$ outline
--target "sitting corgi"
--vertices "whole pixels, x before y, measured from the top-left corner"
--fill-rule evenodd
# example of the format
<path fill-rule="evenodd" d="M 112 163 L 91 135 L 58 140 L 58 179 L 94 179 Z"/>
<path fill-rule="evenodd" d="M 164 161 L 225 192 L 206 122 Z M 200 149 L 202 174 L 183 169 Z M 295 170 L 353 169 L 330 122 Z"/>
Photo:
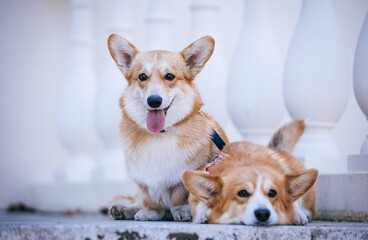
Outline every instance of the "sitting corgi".
<path fill-rule="evenodd" d="M 302 163 L 290 154 L 304 130 L 305 125 L 303 120 L 299 120 L 285 126 L 275 133 L 268 147 L 244 141 L 231 143 L 225 146 L 223 150 L 213 162 L 205 165 L 197 171 L 186 171 L 183 175 L 183 181 L 190 194 L 189 201 L 195 223 L 243 224 L 250 225 L 297 224 L 306 225 L 316 214 L 315 197 L 316 193 L 314 185 L 319 171 L 315 169 L 306 170 Z"/>
<path fill-rule="evenodd" d="M 118 67 L 125 76 L 128 84 L 120 100 L 120 106 L 122 110 L 122 119 L 120 127 L 122 140 L 128 172 L 139 186 L 139 191 L 135 197 L 119 197 L 110 205 L 109 214 L 112 219 L 161 220 L 166 211 L 170 211 L 175 221 L 190 221 L 192 217 L 188 203 L 188 192 L 182 182 L 181 176 L 185 170 L 195 170 L 204 164 L 209 162 L 221 152 L 212 141 L 214 135 L 220 135 L 227 143 L 227 138 L 218 124 L 209 116 L 201 112 L 202 101 L 198 91 L 193 81 L 195 77 L 202 69 L 214 51 L 214 41 L 212 37 L 206 36 L 197 40 L 180 52 L 173 52 L 160 50 L 141 52 L 131 43 L 119 35 L 113 34 L 108 39 L 109 50 Z"/>

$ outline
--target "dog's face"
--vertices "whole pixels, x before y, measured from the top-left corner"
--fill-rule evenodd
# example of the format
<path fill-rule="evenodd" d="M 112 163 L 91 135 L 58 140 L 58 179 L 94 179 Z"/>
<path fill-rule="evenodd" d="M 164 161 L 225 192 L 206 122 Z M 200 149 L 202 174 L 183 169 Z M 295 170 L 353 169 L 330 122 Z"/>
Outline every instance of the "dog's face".
<path fill-rule="evenodd" d="M 293 202 L 309 190 L 313 185 L 317 177 L 318 172 L 314 169 L 301 171 L 294 174 L 284 175 L 279 171 L 271 166 L 263 165 L 257 165 L 245 166 L 245 163 L 236 158 L 247 158 L 256 160 L 261 159 L 272 162 L 272 154 L 270 154 L 271 149 L 267 150 L 264 146 L 265 151 L 257 151 L 246 154 L 238 153 L 233 151 L 229 152 L 225 155 L 226 160 L 221 161 L 215 166 L 216 170 L 209 173 L 197 171 L 186 171 L 183 175 L 183 180 L 188 190 L 195 198 L 201 202 L 197 207 L 196 211 L 201 213 L 205 212 L 209 215 L 204 217 L 211 223 L 258 225 L 291 224 L 293 216 Z M 244 151 L 245 148 L 237 148 Z"/>
<path fill-rule="evenodd" d="M 140 126 L 154 133 L 160 132 L 164 129 L 172 126 L 182 120 L 195 109 L 199 110 L 202 104 L 198 91 L 193 85 L 193 79 L 201 70 L 213 52 L 214 46 L 214 40 L 208 36 L 202 38 L 196 41 L 180 52 L 174 52 L 158 50 L 157 51 L 139 52 L 136 47 L 123 38 L 113 33 L 109 38 L 108 43 L 110 52 L 116 63 L 125 76 L 128 82 L 128 86 L 123 96 L 122 100 L 123 108 L 131 119 Z"/>

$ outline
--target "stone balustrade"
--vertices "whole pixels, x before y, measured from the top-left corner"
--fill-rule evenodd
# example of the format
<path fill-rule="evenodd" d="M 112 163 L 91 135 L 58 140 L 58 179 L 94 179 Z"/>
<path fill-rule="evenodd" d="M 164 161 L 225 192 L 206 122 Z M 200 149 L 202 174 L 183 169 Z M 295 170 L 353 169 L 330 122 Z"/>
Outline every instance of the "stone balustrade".
<path fill-rule="evenodd" d="M 270 0 L 244 0 L 244 10 L 242 28 L 231 62 L 224 61 L 223 42 L 216 40 L 221 34 L 218 23 L 221 6 L 217 0 L 192 0 L 189 7 L 191 26 L 187 44 L 201 36 L 209 34 L 216 38 L 215 52 L 203 71 L 196 80 L 206 105 L 205 110 L 215 116 L 228 132 L 230 139 L 242 139 L 266 144 L 271 135 L 277 127 L 290 118 L 287 113 L 294 119 L 307 118 L 307 129 L 296 149 L 295 153 L 307 166 L 319 169 L 321 174 L 338 173 L 359 170 L 367 171 L 368 155 L 368 139 L 364 142 L 359 160 L 349 159 L 342 155 L 331 138 L 330 133 L 344 112 L 347 103 L 349 82 L 353 81 L 349 74 L 346 58 L 345 48 L 335 14 L 333 0 L 304 0 L 301 9 L 300 17 L 290 44 L 285 63 L 275 36 L 275 28 L 271 18 L 273 9 Z M 98 77 L 92 63 L 94 59 L 93 30 L 94 0 L 72 0 L 70 5 L 71 19 L 69 74 L 64 84 L 60 99 L 59 127 L 60 137 L 70 155 L 55 175 L 55 182 L 66 184 L 84 183 L 88 188 L 96 182 L 123 181 L 127 179 L 123 156 L 119 146 L 118 128 L 121 111 L 118 106 L 118 99 L 126 84 L 124 77 L 118 70 L 109 55 L 106 47 L 105 60 Z M 133 42 L 137 38 L 134 18 L 136 13 L 145 16 L 144 50 L 158 49 L 181 50 L 173 47 L 173 22 L 175 18 L 175 11 L 172 0 L 149 0 L 146 11 L 134 8 L 133 0 L 111 0 L 106 2 L 110 5 L 107 15 L 109 19 L 106 27 L 106 39 L 109 34 L 114 32 L 122 35 Z M 356 98 L 364 114 L 368 117 L 368 76 L 367 67 L 368 21 L 366 17 L 359 40 L 354 66 L 354 87 Z"/>
<path fill-rule="evenodd" d="M 361 109 L 367 118 L 368 121 L 368 66 L 368 14 L 367 12 L 364 23 L 361 30 L 358 42 L 355 55 L 354 70 L 354 91 L 356 99 Z M 349 156 L 348 161 L 348 171 L 368 171 L 368 134 L 361 147 L 360 154 L 353 156 Z"/>
<path fill-rule="evenodd" d="M 95 72 L 93 66 L 94 55 L 93 52 L 94 45 L 93 32 L 93 0 L 71 0 L 70 5 L 71 19 L 69 64 L 68 75 L 60 95 L 59 129 L 60 139 L 68 151 L 70 156 L 66 160 L 59 172 L 56 173 L 56 180 L 64 182 L 87 182 L 91 180 L 91 175 L 96 163 L 93 156 L 96 154 L 96 146 L 98 146 L 98 139 L 95 126 L 95 108 L 96 92 L 97 88 Z"/>
<path fill-rule="evenodd" d="M 299 22 L 289 48 L 288 55 L 284 69 L 284 80 L 283 85 L 285 105 L 289 113 L 293 119 L 307 119 L 307 128 L 293 154 L 303 159 L 305 164 L 308 168 L 315 167 L 322 173 L 342 173 L 347 171 L 346 160 L 340 153 L 330 136 L 330 132 L 344 112 L 348 100 L 349 84 L 349 79 L 346 51 L 338 24 L 332 0 L 321 1 L 305 0 L 302 7 Z"/>

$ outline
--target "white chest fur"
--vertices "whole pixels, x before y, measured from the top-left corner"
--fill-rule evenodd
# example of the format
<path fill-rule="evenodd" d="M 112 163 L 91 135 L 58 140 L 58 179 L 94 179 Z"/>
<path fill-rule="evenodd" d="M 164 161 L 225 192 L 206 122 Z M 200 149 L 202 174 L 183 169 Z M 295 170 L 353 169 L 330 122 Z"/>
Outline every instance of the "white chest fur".
<path fill-rule="evenodd" d="M 135 146 L 129 146 L 128 141 L 125 150 L 128 170 L 132 178 L 139 183 L 147 186 L 151 197 L 155 202 L 162 203 L 166 206 L 169 206 L 169 188 L 178 184 L 182 181 L 182 173 L 186 170 L 190 169 L 192 170 L 196 169 L 209 159 L 195 159 L 195 161 L 190 161 L 197 153 L 203 144 L 206 144 L 206 140 L 194 142 L 184 147 L 179 147 L 178 143 L 179 139 L 177 135 L 170 133 L 160 133 L 157 135 L 153 135 L 143 140 Z"/>

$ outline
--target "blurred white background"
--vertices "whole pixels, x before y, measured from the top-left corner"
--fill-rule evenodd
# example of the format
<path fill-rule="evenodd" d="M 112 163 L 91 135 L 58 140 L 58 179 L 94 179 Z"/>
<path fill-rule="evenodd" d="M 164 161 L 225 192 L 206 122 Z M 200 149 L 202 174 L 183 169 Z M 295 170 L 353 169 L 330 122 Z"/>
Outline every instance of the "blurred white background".
<path fill-rule="evenodd" d="M 5 208 L 9 203 L 18 201 L 31 202 L 34 197 L 30 187 L 55 181 L 55 173 L 59 171 L 70 154 L 60 140 L 59 117 L 61 93 L 68 75 L 70 48 L 70 31 L 72 24 L 70 2 L 66 0 L 0 0 L 0 113 L 0 208 Z M 359 35 L 368 7 L 368 0 L 337 0 L 332 2 L 347 54 L 346 65 L 348 70 L 349 96 L 345 111 L 332 132 L 333 139 L 344 158 L 351 154 L 358 154 L 362 143 L 368 131 L 367 119 L 358 106 L 352 89 L 352 76 L 355 51 Z M 221 42 L 224 63 L 230 65 L 240 37 L 244 11 L 244 0 L 220 0 L 219 5 L 216 42 Z M 104 65 L 116 65 L 109 56 L 106 42 L 109 35 L 108 22 L 111 16 L 110 1 L 104 0 L 91 1 L 93 8 L 93 70 L 96 80 L 100 84 L 110 79 L 103 79 L 102 72 Z M 285 61 L 290 43 L 298 21 L 302 4 L 301 0 L 277 0 L 269 1 L 272 22 L 277 42 L 281 53 L 282 61 Z M 173 0 L 166 13 L 172 20 L 171 32 L 161 38 L 171 38 L 172 50 L 179 51 L 195 40 L 192 31 L 196 23 L 192 21 L 191 8 L 192 0 Z M 130 12 L 132 32 L 130 41 L 142 50 L 147 50 L 152 32 L 147 29 L 147 17 L 150 11 L 149 0 L 134 1 Z M 90 154 L 97 160 L 104 150 L 101 139 L 97 139 L 89 148 Z M 241 139 L 241 135 L 231 131 L 230 137 L 232 141 Z M 125 79 L 121 77 L 121 87 L 125 87 Z M 105 107 L 117 109 L 118 98 L 115 106 Z M 333 85 L 328 91 L 334 91 Z M 284 121 L 290 119 L 285 115 Z M 210 87 L 205 91 L 212 91 Z"/>

